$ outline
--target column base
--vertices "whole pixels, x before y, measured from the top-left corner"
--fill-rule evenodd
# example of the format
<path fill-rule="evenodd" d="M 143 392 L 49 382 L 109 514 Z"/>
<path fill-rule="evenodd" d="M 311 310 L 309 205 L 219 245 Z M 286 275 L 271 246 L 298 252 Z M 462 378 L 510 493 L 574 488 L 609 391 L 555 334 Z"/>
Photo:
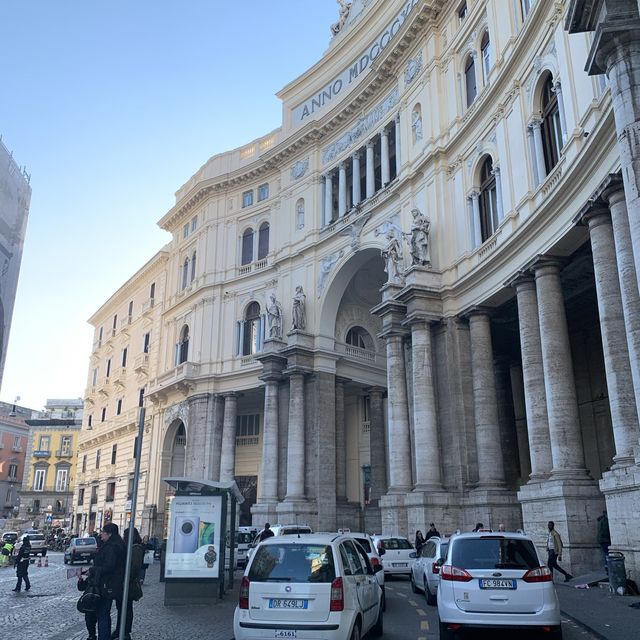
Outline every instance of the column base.
<path fill-rule="evenodd" d="M 336 517 L 337 529 L 346 528 L 350 529 L 352 531 L 371 531 L 368 529 L 363 529 L 361 507 L 359 503 L 350 502 L 343 498 L 337 501 L 336 506 Z"/>
<path fill-rule="evenodd" d="M 604 509 L 604 498 L 595 480 L 588 478 L 557 479 L 552 475 L 550 479 L 537 483 L 531 482 L 521 487 L 518 493 L 518 499 L 521 505 L 525 532 L 534 540 L 542 559 L 546 559 L 547 555 L 548 521 L 554 521 L 556 529 L 561 536 L 564 545 L 561 566 L 572 574 L 577 576 L 601 567 L 599 547 L 596 542 L 597 518 Z"/>
<path fill-rule="evenodd" d="M 462 502 L 464 510 L 464 530 L 471 531 L 477 523 L 481 523 L 487 528 L 497 531 L 500 524 L 504 524 L 507 530 L 514 531 L 522 527 L 522 516 L 515 492 L 499 486 L 494 487 L 480 486 L 469 491 Z"/>
<path fill-rule="evenodd" d="M 263 502 L 257 502 L 251 507 L 252 521 L 252 525 L 262 527 L 267 522 L 274 525 L 277 521 L 277 501 L 267 501 Z"/>
<path fill-rule="evenodd" d="M 319 525 L 318 520 L 317 507 L 314 502 L 309 501 L 304 499 L 285 499 L 285 501 L 278 504 L 276 508 L 277 520 L 277 524 L 302 524 L 309 525 L 314 531 L 318 530 Z"/>
<path fill-rule="evenodd" d="M 410 540 L 414 539 L 415 531 L 420 530 L 425 535 L 432 521 L 438 530 L 442 535 L 449 535 L 460 526 L 461 516 L 460 504 L 456 495 L 446 491 L 441 487 L 437 490 L 422 491 L 417 487 L 406 496 L 405 503 L 407 511 L 408 529 L 411 535 Z"/>
<path fill-rule="evenodd" d="M 379 506 L 381 514 L 381 533 L 387 535 L 398 535 L 410 538 L 409 534 L 407 516 L 407 510 L 405 505 L 406 493 L 391 493 L 391 492 L 379 498 Z"/>
<path fill-rule="evenodd" d="M 604 473 L 599 483 L 600 488 L 605 498 L 611 537 L 611 551 L 621 551 L 625 557 L 625 568 L 630 573 L 630 577 L 637 582 L 640 580 L 640 464 L 634 464 L 621 468 L 613 468 L 609 471 Z"/>

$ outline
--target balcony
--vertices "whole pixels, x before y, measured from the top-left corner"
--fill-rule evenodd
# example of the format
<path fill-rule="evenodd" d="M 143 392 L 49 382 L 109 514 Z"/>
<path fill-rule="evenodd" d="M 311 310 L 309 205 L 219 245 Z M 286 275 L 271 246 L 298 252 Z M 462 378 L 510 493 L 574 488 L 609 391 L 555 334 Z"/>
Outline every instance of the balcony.
<path fill-rule="evenodd" d="M 46 458 L 50 457 L 52 451 L 48 450 L 34 450 L 32 456 L 38 458 Z"/>
<path fill-rule="evenodd" d="M 154 307 L 155 302 L 155 298 L 151 298 L 142 304 L 142 311 L 143 315 L 149 314 Z"/>
<path fill-rule="evenodd" d="M 114 384 L 123 387 L 125 383 L 126 375 L 126 367 L 117 367 L 113 372 L 111 378 Z"/>
<path fill-rule="evenodd" d="M 59 458 L 69 458 L 73 455 L 70 449 L 60 449 L 55 452 L 55 455 Z"/>
<path fill-rule="evenodd" d="M 188 362 L 184 362 L 157 378 L 156 382 L 150 390 L 148 395 L 155 393 L 165 393 L 173 388 L 187 395 L 191 389 L 195 386 L 195 380 L 199 374 L 200 366 L 198 363 Z"/>
<path fill-rule="evenodd" d="M 149 358 L 148 353 L 142 353 L 137 356 L 134 361 L 134 369 L 136 373 L 147 373 Z"/>
<path fill-rule="evenodd" d="M 105 498 L 105 502 L 113 502 L 114 500 L 114 495 L 107 495 Z"/>

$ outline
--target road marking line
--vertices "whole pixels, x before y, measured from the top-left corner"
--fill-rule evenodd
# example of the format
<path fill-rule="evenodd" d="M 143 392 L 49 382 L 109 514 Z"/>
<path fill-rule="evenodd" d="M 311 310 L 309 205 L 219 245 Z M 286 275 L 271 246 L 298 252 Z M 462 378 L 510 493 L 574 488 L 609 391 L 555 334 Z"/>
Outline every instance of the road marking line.
<path fill-rule="evenodd" d="M 421 628 L 421 630 L 429 630 L 429 624 L 428 620 L 422 620 L 420 624 Z"/>
<path fill-rule="evenodd" d="M 410 601 L 409 599 L 409 604 L 410 604 L 415 607 L 419 606 L 418 605 L 416 601 L 412 599 Z"/>
<path fill-rule="evenodd" d="M 416 611 L 419 615 L 424 616 L 426 616 L 427 615 L 425 611 L 419 608 Z"/>
<path fill-rule="evenodd" d="M 402 593 L 399 592 L 398 595 L 406 599 L 407 598 L 409 597 L 406 594 Z"/>

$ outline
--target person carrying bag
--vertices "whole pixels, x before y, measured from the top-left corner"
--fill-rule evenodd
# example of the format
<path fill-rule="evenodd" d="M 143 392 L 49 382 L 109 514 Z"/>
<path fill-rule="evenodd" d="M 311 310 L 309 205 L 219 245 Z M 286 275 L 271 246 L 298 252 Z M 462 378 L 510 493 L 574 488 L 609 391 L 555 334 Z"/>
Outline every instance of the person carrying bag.
<path fill-rule="evenodd" d="M 133 620 L 133 601 L 139 601 L 143 596 L 143 594 L 140 582 L 140 573 L 142 569 L 144 561 L 144 547 L 138 530 L 134 527 L 132 550 L 130 562 L 130 569 L 128 599 L 126 605 L 125 640 L 130 640 Z M 119 637 L 119 633 L 123 612 L 122 593 L 120 598 L 116 598 L 116 604 L 118 615 L 116 626 L 111 638 L 115 640 Z M 129 529 L 125 529 L 123 539 L 126 546 L 128 539 Z"/>

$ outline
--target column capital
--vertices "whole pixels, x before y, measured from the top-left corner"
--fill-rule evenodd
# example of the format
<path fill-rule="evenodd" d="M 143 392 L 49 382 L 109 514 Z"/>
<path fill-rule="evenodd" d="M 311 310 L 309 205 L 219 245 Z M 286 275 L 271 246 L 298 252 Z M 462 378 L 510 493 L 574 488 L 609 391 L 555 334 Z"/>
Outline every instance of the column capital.
<path fill-rule="evenodd" d="M 518 272 L 509 279 L 503 283 L 505 287 L 515 288 L 517 290 L 535 288 L 535 280 L 532 274 L 527 270 L 518 271 Z"/>
<path fill-rule="evenodd" d="M 228 398 L 237 398 L 243 395 L 235 391 L 228 391 L 230 392 L 225 392 L 221 394 L 220 394 L 225 400 Z"/>
<path fill-rule="evenodd" d="M 373 140 L 368 140 L 366 143 L 366 148 L 369 149 L 370 147 L 372 150 L 375 144 L 375 141 Z"/>
<path fill-rule="evenodd" d="M 347 384 L 352 381 L 352 380 L 353 379 L 335 375 L 335 382 L 336 386 L 340 385 L 343 386 Z"/>
<path fill-rule="evenodd" d="M 540 129 L 542 123 L 542 119 L 538 116 L 537 115 L 533 117 L 532 117 L 528 123 L 528 127 L 533 130 L 538 129 Z"/>
<path fill-rule="evenodd" d="M 476 306 L 464 311 L 461 315 L 464 318 L 469 319 L 476 317 L 483 317 L 491 318 L 495 314 L 495 310 L 489 307 L 483 306 Z"/>
<path fill-rule="evenodd" d="M 411 330 L 422 325 L 426 328 L 442 323 L 442 318 L 439 316 L 416 312 L 410 313 L 402 324 L 411 328 Z"/>
<path fill-rule="evenodd" d="M 339 170 L 346 170 L 346 163 L 344 160 L 340 162 L 338 166 Z"/>
<path fill-rule="evenodd" d="M 622 177 L 620 173 L 611 173 L 607 177 L 599 187 L 597 193 L 610 205 L 625 200 L 625 191 Z"/>
<path fill-rule="evenodd" d="M 362 149 L 363 148 L 357 148 L 352 154 L 352 158 L 356 158 L 359 160 L 361 159 Z"/>
<path fill-rule="evenodd" d="M 383 387 L 377 386 L 370 386 L 372 387 L 368 387 L 364 388 L 364 392 L 367 394 L 372 396 L 375 395 L 382 397 L 387 393 L 387 389 Z"/>
<path fill-rule="evenodd" d="M 551 255 L 539 254 L 532 259 L 524 268 L 525 271 L 531 270 L 537 278 L 539 273 L 543 270 L 547 273 L 554 270 L 559 272 L 562 267 L 568 262 L 568 259 L 564 257 Z"/>
<path fill-rule="evenodd" d="M 578 214 L 573 221 L 578 225 L 586 225 L 590 230 L 602 224 L 612 224 L 611 215 L 610 211 L 606 203 L 600 199 L 596 201 L 590 201 Z"/>
<path fill-rule="evenodd" d="M 478 201 L 480 194 L 478 191 L 474 190 L 468 194 L 467 198 L 472 201 Z"/>

